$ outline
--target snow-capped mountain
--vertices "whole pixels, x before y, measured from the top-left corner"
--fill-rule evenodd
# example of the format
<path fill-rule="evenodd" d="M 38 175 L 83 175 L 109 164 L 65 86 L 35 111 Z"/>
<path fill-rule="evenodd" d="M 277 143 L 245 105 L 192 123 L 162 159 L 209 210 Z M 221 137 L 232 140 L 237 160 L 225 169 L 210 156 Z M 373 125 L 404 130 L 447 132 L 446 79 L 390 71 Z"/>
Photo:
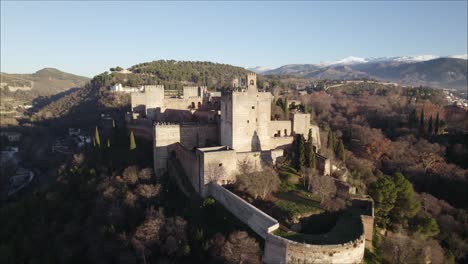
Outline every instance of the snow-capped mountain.
<path fill-rule="evenodd" d="M 350 56 L 343 59 L 335 61 L 327 62 L 322 62 L 317 65 L 320 66 L 324 67 L 332 65 L 351 65 L 356 64 L 365 63 L 369 62 L 369 59 L 365 58 L 358 57 L 352 56 Z"/>
<path fill-rule="evenodd" d="M 352 56 L 339 60 L 326 62 L 322 62 L 317 64 L 293 64 L 285 65 L 275 69 L 269 70 L 264 70 L 260 66 L 261 71 L 255 72 L 266 75 L 276 74 L 277 75 L 289 75 L 315 79 L 342 79 L 371 78 L 413 85 L 426 85 L 438 87 L 455 88 L 467 89 L 468 58 L 467 54 L 443 56 L 433 55 L 423 55 L 373 58 L 365 58 Z"/>
<path fill-rule="evenodd" d="M 246 69 L 254 72 L 260 74 L 264 72 L 272 70 L 272 68 L 260 66 L 256 66 L 258 67 L 248 68 Z"/>

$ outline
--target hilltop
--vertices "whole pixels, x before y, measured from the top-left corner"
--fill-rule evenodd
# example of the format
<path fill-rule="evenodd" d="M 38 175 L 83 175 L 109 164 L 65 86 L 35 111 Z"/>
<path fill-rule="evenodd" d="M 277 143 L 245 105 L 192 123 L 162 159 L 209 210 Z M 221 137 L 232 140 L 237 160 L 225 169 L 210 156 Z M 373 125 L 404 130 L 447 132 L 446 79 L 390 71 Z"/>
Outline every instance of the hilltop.
<path fill-rule="evenodd" d="M 164 85 L 170 89 L 180 89 L 184 85 L 207 85 L 210 89 L 229 86 L 230 82 L 232 78 L 245 75 L 248 71 L 243 68 L 230 65 L 209 62 L 189 61 L 160 60 L 158 61 L 148 62 L 135 65 L 129 68 L 127 72 L 123 73 L 112 68 L 113 71 L 103 73 L 96 76 L 92 79 L 82 88 L 78 89 L 58 98 L 38 109 L 35 115 L 35 120 L 46 120 L 51 119 L 74 120 L 74 122 L 84 119 L 91 119 L 99 115 L 100 113 L 111 112 L 117 109 L 127 111 L 130 109 L 130 96 L 126 94 L 110 93 L 107 88 L 111 85 L 121 83 L 125 86 L 137 86 L 149 84 L 160 84 Z"/>
<path fill-rule="evenodd" d="M 50 95 L 65 91 L 72 88 L 80 87 L 90 80 L 89 78 L 64 72 L 54 68 L 44 68 L 34 73 L 29 74 L 1 73 L 1 82 L 9 86 L 30 87 L 32 92 L 34 91 L 41 95 Z"/>

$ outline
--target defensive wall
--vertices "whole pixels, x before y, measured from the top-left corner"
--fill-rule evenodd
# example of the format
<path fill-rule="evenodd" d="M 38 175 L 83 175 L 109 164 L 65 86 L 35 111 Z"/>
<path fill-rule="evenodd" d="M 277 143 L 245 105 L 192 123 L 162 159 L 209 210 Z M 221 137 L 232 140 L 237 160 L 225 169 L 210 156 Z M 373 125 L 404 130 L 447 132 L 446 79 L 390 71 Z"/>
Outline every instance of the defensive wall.
<path fill-rule="evenodd" d="M 216 145 L 216 140 L 218 137 L 218 130 L 215 124 L 157 124 L 154 127 L 154 149 L 153 153 L 154 157 L 154 168 L 156 173 L 166 168 L 167 160 L 169 154 L 168 150 L 168 146 L 179 143 L 188 149 L 192 149 L 196 147 L 201 147 L 205 146 Z"/>
<path fill-rule="evenodd" d="M 263 259 L 265 263 L 277 264 L 310 263 L 335 263 L 339 264 L 348 263 L 362 263 L 365 249 L 365 244 L 364 233 L 358 239 L 341 244 L 325 245 L 315 245 L 302 243 L 290 240 L 271 233 L 268 233 L 265 240 L 265 253 Z"/>
<path fill-rule="evenodd" d="M 228 190 L 221 186 L 214 183 L 209 185 L 209 194 L 213 197 L 226 208 L 232 213 L 240 220 L 246 224 L 255 232 L 260 236 L 265 239 L 269 233 L 275 230 L 279 227 L 278 221 L 260 210 Z"/>
<path fill-rule="evenodd" d="M 240 220 L 247 225 L 260 236 L 265 239 L 265 246 L 263 262 L 270 264 L 289 263 L 362 263 L 364 255 L 365 248 L 367 244 L 371 245 L 371 239 L 367 239 L 368 237 L 372 238 L 373 219 L 372 210 L 372 202 L 365 198 L 355 203 L 370 207 L 370 211 L 362 211 L 363 215 L 360 216 L 360 220 L 354 219 L 359 222 L 360 226 L 356 232 L 356 237 L 348 241 L 341 243 L 334 243 L 312 244 L 297 242 L 275 234 L 275 232 L 280 226 L 278 221 L 252 205 L 233 193 L 216 183 L 210 183 L 208 186 L 208 193 Z M 348 228 L 357 228 L 352 225 Z M 372 222 L 367 221 L 372 219 Z M 368 213 L 372 215 L 365 215 Z"/>

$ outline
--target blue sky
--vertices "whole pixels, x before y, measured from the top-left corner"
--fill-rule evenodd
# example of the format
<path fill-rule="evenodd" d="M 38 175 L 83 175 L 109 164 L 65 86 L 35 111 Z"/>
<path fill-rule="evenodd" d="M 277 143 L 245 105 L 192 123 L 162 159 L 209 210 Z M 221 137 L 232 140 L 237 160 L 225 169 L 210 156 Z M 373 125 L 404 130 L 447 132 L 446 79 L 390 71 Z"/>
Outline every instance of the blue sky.
<path fill-rule="evenodd" d="M 42 2 L 9 2 L 1 1 L 1 72 L 31 73 L 45 67 L 55 67 L 71 73 L 92 76 L 117 65 L 128 67 L 138 63 L 160 59 L 193 60 L 204 60 L 226 63 L 245 67 L 262 66 L 274 67 L 294 63 L 316 63 L 335 60 L 350 56 L 375 57 L 429 54 L 442 55 L 467 54 L 467 1 L 449 2 L 422 1 L 400 2 L 339 1 L 325 2 L 175 2 L 133 2 L 115 1 L 91 2 L 87 1 L 65 2 L 54 1 Z"/>

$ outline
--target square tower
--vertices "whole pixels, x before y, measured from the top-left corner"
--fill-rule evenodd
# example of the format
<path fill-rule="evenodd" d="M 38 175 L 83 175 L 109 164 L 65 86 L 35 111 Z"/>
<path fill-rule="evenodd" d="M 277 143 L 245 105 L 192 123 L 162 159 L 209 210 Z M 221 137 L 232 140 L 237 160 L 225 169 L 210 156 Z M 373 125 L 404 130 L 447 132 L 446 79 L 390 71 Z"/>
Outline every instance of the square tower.
<path fill-rule="evenodd" d="M 248 73 L 247 76 L 247 90 L 249 94 L 255 93 L 257 92 L 257 88 L 256 75 L 255 73 Z"/>
<path fill-rule="evenodd" d="M 247 92 L 237 92 L 225 93 L 221 99 L 221 122 L 220 126 L 221 144 L 232 148 L 238 152 L 260 151 L 269 149 L 269 136 L 268 131 L 271 115 L 271 93 L 258 93 L 256 86 L 256 74 L 247 74 Z"/>

